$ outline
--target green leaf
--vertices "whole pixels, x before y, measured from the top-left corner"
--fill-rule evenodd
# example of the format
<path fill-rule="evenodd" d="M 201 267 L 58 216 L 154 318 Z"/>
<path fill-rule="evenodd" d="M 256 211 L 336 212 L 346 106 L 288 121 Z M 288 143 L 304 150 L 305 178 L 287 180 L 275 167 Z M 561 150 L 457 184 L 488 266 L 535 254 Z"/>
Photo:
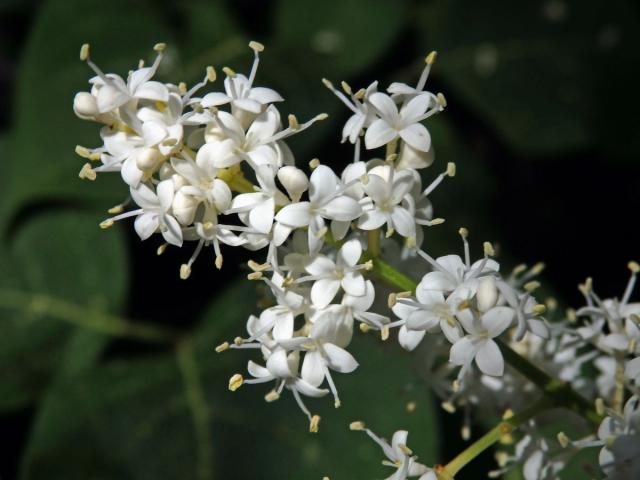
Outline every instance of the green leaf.
<path fill-rule="evenodd" d="M 450 109 L 466 108 L 472 110 L 479 122 L 487 122 L 514 149 L 527 154 L 539 155 L 590 147 L 597 137 L 593 129 L 598 98 L 594 93 L 595 84 L 602 78 L 609 78 L 610 72 L 597 66 L 601 61 L 621 48 L 619 37 L 635 37 L 633 25 L 620 25 L 620 18 L 632 17 L 621 2 L 609 2 L 598 8 L 576 1 L 550 2 L 470 2 L 440 0 L 422 7 L 413 18 L 423 43 L 440 54 L 433 70 L 435 78 L 443 79 Z M 628 47 L 638 44 L 629 39 Z"/>
<path fill-rule="evenodd" d="M 110 324 L 106 314 L 119 311 L 127 289 L 124 242 L 118 231 L 104 232 L 97 228 L 95 217 L 79 212 L 46 213 L 33 219 L 16 232 L 9 247 L 10 260 L 6 257 L 0 259 L 3 275 L 0 285 L 0 309 L 3 319 L 3 333 L 0 337 L 0 374 L 3 379 L 0 389 L 0 409 L 15 408 L 30 402 L 40 395 L 60 366 L 62 375 L 72 375 L 92 365 L 106 344 L 104 336 L 108 331 L 92 328 L 96 333 L 80 333 L 77 327 L 90 328 L 98 322 Z"/>
<path fill-rule="evenodd" d="M 424 462 L 431 463 L 437 459 L 437 427 L 431 399 L 423 385 L 416 384 L 410 355 L 358 335 L 353 350 L 361 365 L 354 374 L 334 376 L 344 405 L 335 411 L 331 397 L 306 402 L 312 411 L 322 416 L 319 434 L 309 434 L 307 420 L 288 393 L 278 402 L 266 405 L 262 397 L 270 387 L 246 385 L 236 393 L 227 391 L 227 380 L 235 372 L 244 370 L 248 356 L 259 361 L 257 351 L 233 351 L 216 355 L 213 346 L 243 331 L 247 315 L 254 309 L 253 284 L 244 281 L 221 293 L 190 341 L 182 343 L 175 354 L 135 360 L 121 360 L 95 369 L 82 377 L 60 382 L 48 396 L 36 420 L 21 474 L 23 480 L 51 478 L 147 479 L 272 478 L 320 478 L 327 474 L 333 479 L 380 478 L 391 473 L 379 464 L 384 457 L 378 446 L 361 432 L 353 432 L 348 429 L 349 422 L 359 419 L 366 421 L 381 435 L 388 437 L 397 429 L 408 428 L 411 432 L 409 444 Z M 407 413 L 406 405 L 410 400 L 417 403 L 414 413 Z"/>
<path fill-rule="evenodd" d="M 23 55 L 16 84 L 15 115 L 12 162 L 8 165 L 8 186 L 0 213 L 0 217 L 4 223 L 19 209 L 30 203 L 62 198 L 66 200 L 99 200 L 99 205 L 107 207 L 119 202 L 128 194 L 117 174 L 104 176 L 95 182 L 83 182 L 78 179 L 78 172 L 85 160 L 75 156 L 74 149 L 77 144 L 91 147 L 100 145 L 99 125 L 77 119 L 71 107 L 75 92 L 89 89 L 88 79 L 95 75 L 78 57 L 79 47 L 86 42 L 92 43 L 92 57 L 105 72 L 116 72 L 125 76 L 128 70 L 135 66 L 139 58 L 149 58 L 153 55 L 152 46 L 157 42 L 170 40 L 168 32 L 151 9 L 146 8 L 143 2 L 84 0 L 71 0 L 63 2 L 48 0 L 40 8 Z"/>

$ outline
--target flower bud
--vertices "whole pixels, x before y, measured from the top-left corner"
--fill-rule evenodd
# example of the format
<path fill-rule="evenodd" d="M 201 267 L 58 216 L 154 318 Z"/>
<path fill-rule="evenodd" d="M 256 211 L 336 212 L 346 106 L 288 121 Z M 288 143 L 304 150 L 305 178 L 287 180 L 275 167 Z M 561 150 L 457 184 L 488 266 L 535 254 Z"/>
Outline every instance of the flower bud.
<path fill-rule="evenodd" d="M 172 205 L 172 209 L 174 216 L 181 225 L 189 225 L 193 222 L 199 202 L 192 196 L 186 195 L 179 189 L 175 194 Z"/>
<path fill-rule="evenodd" d="M 476 297 L 478 308 L 481 312 L 486 312 L 496 305 L 498 298 L 498 291 L 495 282 L 495 277 L 487 276 L 480 279 Z"/>
<path fill-rule="evenodd" d="M 278 170 L 277 177 L 286 190 L 293 201 L 296 202 L 300 199 L 302 193 L 306 191 L 308 187 L 308 179 L 303 171 L 293 166 L 284 166 Z"/>
<path fill-rule="evenodd" d="M 156 168 L 162 159 L 162 157 L 159 151 L 153 148 L 145 147 L 139 149 L 136 156 L 136 165 L 140 170 L 145 171 L 152 170 Z"/>
<path fill-rule="evenodd" d="M 87 92 L 80 92 L 75 95 L 73 105 L 73 109 L 77 116 L 83 119 L 92 119 L 99 114 L 96 100 L 94 96 Z"/>

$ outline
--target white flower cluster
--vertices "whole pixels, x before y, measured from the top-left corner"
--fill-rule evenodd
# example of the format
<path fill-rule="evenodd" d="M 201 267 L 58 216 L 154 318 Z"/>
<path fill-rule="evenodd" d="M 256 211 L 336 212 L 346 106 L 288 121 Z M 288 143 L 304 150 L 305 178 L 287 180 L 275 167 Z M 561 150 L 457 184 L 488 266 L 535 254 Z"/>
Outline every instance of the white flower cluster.
<path fill-rule="evenodd" d="M 506 278 L 500 272 L 491 243 L 485 242 L 483 257 L 472 263 L 467 229 L 460 229 L 465 254 L 433 257 L 422 250 L 424 228 L 440 224 L 428 196 L 446 178 L 456 175 L 452 162 L 425 187 L 420 171 L 434 162 L 430 133 L 422 122 L 446 107 L 444 96 L 424 90 L 436 54 L 431 52 L 416 86 L 394 82 L 383 93 L 376 82 L 356 92 L 343 81 L 339 90 L 324 78 L 323 83 L 353 112 L 342 130 L 342 140 L 354 145 L 354 159 L 338 173 L 316 159 L 309 161 L 310 175 L 298 167 L 285 139 L 326 118 L 322 113 L 303 123 L 289 114 L 285 127 L 277 106 L 284 98 L 273 89 L 254 86 L 263 45 L 250 41 L 255 58 L 248 77 L 224 66 L 224 90 L 199 93 L 216 81 L 216 70 L 207 66 L 205 78 L 189 90 L 183 82 L 177 85 L 153 80 L 163 59 L 165 44 L 155 45 L 156 57 L 150 68 L 141 63 L 126 78 L 102 71 L 89 57 L 89 46 L 84 44 L 79 55 L 95 73 L 89 91 L 76 94 L 73 109 L 80 118 L 100 123 L 101 147 L 76 147 L 76 152 L 89 161 L 81 169 L 80 178 L 95 180 L 98 172 L 119 172 L 129 191 L 129 199 L 109 210 L 112 216 L 100 224 L 105 229 L 122 219 L 135 217 L 134 228 L 143 241 L 159 233 L 163 239 L 157 252 L 192 241 L 193 253 L 180 269 L 180 278 L 187 279 L 203 247 L 213 246 L 216 268 L 223 268 L 222 245 L 265 252 L 260 261 L 249 261 L 249 279 L 264 283 L 271 293 L 272 305 L 246 321 L 247 337 L 220 344 L 216 350 L 257 349 L 262 357 L 248 363 L 249 379 L 235 373 L 228 383 L 232 391 L 244 384 L 273 383 L 265 399 L 272 402 L 288 389 L 316 432 L 320 418 L 309 411 L 302 398 L 332 394 L 337 408 L 341 401 L 331 372 L 351 373 L 359 364 L 349 351 L 356 321 L 362 331 L 376 330 L 385 341 L 396 326 L 401 346 L 411 351 L 427 341 L 429 380 L 448 411 L 463 407 L 468 414 L 462 436 L 470 436 L 469 408 L 490 405 L 501 408 L 531 394 L 532 384 L 506 369 L 501 344 L 505 344 L 585 394 L 608 412 L 596 440 L 569 442 L 575 448 L 602 445 L 601 466 L 610 478 L 633 478 L 638 475 L 638 384 L 640 380 L 640 305 L 629 302 L 640 266 L 631 262 L 632 277 L 621 300 L 600 300 L 588 280 L 581 288 L 588 304 L 564 321 L 550 324 L 542 317 L 548 309 L 531 294 L 540 284 L 533 279 L 543 266 L 519 267 Z M 498 474 L 523 463 L 526 480 L 554 478 L 565 462 L 551 452 L 548 442 L 531 431 L 516 446 L 515 454 L 504 458 Z M 413 269 L 422 264 L 421 279 L 414 290 L 393 293 L 387 298 L 391 312 L 376 311 L 375 298 L 385 295 L 379 252 L 395 250 L 397 254 L 391 263 L 411 258 Z M 407 431 L 396 432 L 390 445 L 356 421 L 351 428 L 364 431 L 379 444 L 396 472 L 389 478 L 431 480 L 437 475 L 419 462 L 406 445 Z M 583 367 L 590 362 L 601 372 L 594 391 Z M 385 147 L 384 156 L 362 159 L 362 138 L 365 151 Z M 616 472 L 634 472 L 622 477 Z"/>

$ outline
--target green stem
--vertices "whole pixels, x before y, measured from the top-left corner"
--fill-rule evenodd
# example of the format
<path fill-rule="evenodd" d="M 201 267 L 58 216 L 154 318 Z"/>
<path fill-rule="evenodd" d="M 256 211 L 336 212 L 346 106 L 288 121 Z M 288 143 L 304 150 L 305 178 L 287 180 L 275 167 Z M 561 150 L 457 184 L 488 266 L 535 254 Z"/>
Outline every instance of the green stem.
<path fill-rule="evenodd" d="M 526 422 L 539 413 L 554 405 L 550 398 L 545 396 L 528 408 L 502 421 L 459 454 L 438 472 L 444 478 L 454 478 L 459 471 L 479 455 L 499 441 L 520 425 Z"/>
<path fill-rule="evenodd" d="M 180 334 L 176 331 L 163 327 L 138 322 L 134 323 L 125 320 L 117 316 L 92 308 L 79 305 L 45 294 L 32 293 L 15 290 L 0 290 L 0 307 L 14 309 L 28 314 L 47 315 L 74 325 L 108 335 L 131 338 L 152 342 L 171 343 L 175 341 Z"/>
<path fill-rule="evenodd" d="M 195 435 L 197 452 L 197 470 L 196 479 L 201 480 L 210 480 L 214 475 L 212 454 L 214 450 L 210 428 L 211 414 L 203 387 L 201 378 L 192 345 L 189 339 L 178 344 L 176 351 L 177 363 L 182 377 L 187 403 L 191 414 Z"/>
<path fill-rule="evenodd" d="M 415 292 L 417 285 L 417 283 L 412 279 L 396 269 L 379 257 L 371 258 L 373 265 L 373 270 L 377 276 L 391 285 L 399 288 L 405 291 Z"/>

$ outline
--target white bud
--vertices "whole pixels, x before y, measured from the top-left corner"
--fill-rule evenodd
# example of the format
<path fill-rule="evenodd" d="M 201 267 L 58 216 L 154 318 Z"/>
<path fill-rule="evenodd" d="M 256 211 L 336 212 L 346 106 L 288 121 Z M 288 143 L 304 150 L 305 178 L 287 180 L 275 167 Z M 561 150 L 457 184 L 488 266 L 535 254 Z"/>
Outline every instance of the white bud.
<path fill-rule="evenodd" d="M 186 195 L 179 190 L 175 193 L 172 205 L 172 209 L 174 216 L 181 224 L 186 226 L 191 224 L 193 222 L 199 202 L 192 196 Z"/>
<path fill-rule="evenodd" d="M 277 177 L 286 190 L 293 201 L 298 201 L 303 193 L 307 190 L 309 181 L 307 177 L 303 171 L 293 166 L 284 166 L 278 170 Z"/>
<path fill-rule="evenodd" d="M 476 296 L 478 308 L 481 312 L 486 312 L 496 305 L 498 298 L 498 291 L 495 282 L 495 278 L 490 276 L 485 276 L 480 279 Z"/>
<path fill-rule="evenodd" d="M 73 108 L 77 116 L 83 119 L 92 119 L 99 114 L 96 100 L 94 96 L 87 92 L 80 92 L 75 95 L 74 99 Z"/>
<path fill-rule="evenodd" d="M 136 164 L 139 169 L 143 171 L 152 170 L 156 168 L 162 159 L 162 155 L 160 153 L 157 149 L 147 147 L 143 147 L 138 150 L 136 156 Z"/>

